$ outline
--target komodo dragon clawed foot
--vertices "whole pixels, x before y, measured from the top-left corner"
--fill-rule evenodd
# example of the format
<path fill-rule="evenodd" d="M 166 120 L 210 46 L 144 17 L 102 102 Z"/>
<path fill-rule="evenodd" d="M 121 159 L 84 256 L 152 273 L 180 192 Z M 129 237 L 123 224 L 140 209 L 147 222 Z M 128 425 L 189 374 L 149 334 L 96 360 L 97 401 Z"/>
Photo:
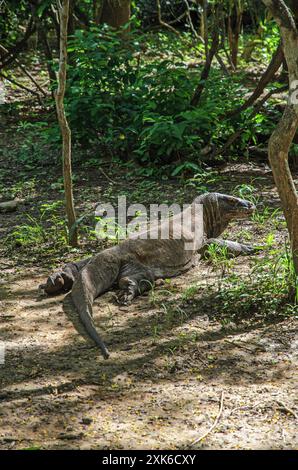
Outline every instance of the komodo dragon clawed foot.
<path fill-rule="evenodd" d="M 219 239 L 211 238 L 206 241 L 199 251 L 202 257 L 206 258 L 210 257 L 210 247 L 213 246 L 216 248 L 222 249 L 226 255 L 231 257 L 246 256 L 255 254 L 261 250 L 261 248 L 232 241 L 228 240 Z"/>
<path fill-rule="evenodd" d="M 133 299 L 138 295 L 138 287 L 136 282 L 131 279 L 127 278 L 122 278 L 119 282 L 119 286 L 120 290 L 117 295 L 116 298 L 117 303 L 121 305 L 126 305 L 130 304 Z"/>
<path fill-rule="evenodd" d="M 124 265 L 121 270 L 119 277 L 118 284 L 120 291 L 117 296 L 117 302 L 123 305 L 128 305 L 136 297 L 151 289 L 153 287 L 154 279 L 154 274 L 147 268 L 139 263 L 135 263 L 132 265 Z"/>

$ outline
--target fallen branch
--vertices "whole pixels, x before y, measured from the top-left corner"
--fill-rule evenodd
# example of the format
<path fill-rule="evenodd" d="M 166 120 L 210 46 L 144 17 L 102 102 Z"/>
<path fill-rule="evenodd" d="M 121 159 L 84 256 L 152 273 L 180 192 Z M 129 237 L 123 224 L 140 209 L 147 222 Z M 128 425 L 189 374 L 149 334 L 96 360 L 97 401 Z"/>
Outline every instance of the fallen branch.
<path fill-rule="evenodd" d="M 253 353 L 256 351 L 243 345 L 227 339 L 224 340 L 224 341 L 234 346 L 247 351 L 251 353 Z"/>
<path fill-rule="evenodd" d="M 221 394 L 219 411 L 212 425 L 203 435 L 191 442 L 190 447 L 192 447 L 203 440 L 204 439 L 214 430 L 218 423 L 220 419 L 223 409 L 224 396 L 224 392 L 222 390 Z"/>
<path fill-rule="evenodd" d="M 281 401 L 276 399 L 275 402 L 279 405 L 285 410 L 293 416 L 294 416 L 296 420 L 298 420 L 298 416 L 296 412 Z"/>
<path fill-rule="evenodd" d="M 37 88 L 45 97 L 47 96 L 46 92 L 43 89 L 37 82 L 31 74 L 26 69 L 20 62 L 17 58 L 15 58 L 15 62 L 18 66 L 25 74 Z M 8 53 L 8 51 L 5 47 L 0 44 L 0 52 L 2 51 L 6 53 Z"/>
<path fill-rule="evenodd" d="M 99 168 L 100 171 L 106 179 L 112 183 L 115 183 L 107 174 L 102 168 Z"/>
<path fill-rule="evenodd" d="M 13 79 L 6 76 L 6 74 L 0 72 L 0 77 L 1 77 L 10 82 L 19 88 L 20 88 L 36 96 L 40 104 L 42 104 L 41 101 L 40 95 L 36 91 L 29 88 L 22 84 L 21 84 Z"/>

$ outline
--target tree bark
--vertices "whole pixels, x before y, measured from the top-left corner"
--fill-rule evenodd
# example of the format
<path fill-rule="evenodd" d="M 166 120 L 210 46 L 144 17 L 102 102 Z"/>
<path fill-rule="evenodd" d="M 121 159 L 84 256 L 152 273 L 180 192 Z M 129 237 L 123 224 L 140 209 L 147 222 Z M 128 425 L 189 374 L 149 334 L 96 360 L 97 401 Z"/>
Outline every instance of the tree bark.
<path fill-rule="evenodd" d="M 281 43 L 277 49 L 272 58 L 266 70 L 263 74 L 258 83 L 254 91 L 245 102 L 239 107 L 228 113 L 227 112 L 226 118 L 230 118 L 235 116 L 241 113 L 247 109 L 254 104 L 257 99 L 261 96 L 265 88 L 273 79 L 282 64 L 284 58 L 283 47 Z"/>
<path fill-rule="evenodd" d="M 212 34 L 212 43 L 209 51 L 208 42 L 205 38 L 205 45 L 207 45 L 206 52 L 206 61 L 201 73 L 200 81 L 196 89 L 190 102 L 191 106 L 196 106 L 200 103 L 201 96 L 206 84 L 207 79 L 208 79 L 213 59 L 217 52 L 218 51 L 219 43 L 218 18 L 216 13 L 215 21 Z"/>
<path fill-rule="evenodd" d="M 71 131 L 69 127 L 65 112 L 64 103 L 64 99 L 66 84 L 67 52 L 67 30 L 69 14 L 69 0 L 63 0 L 61 8 L 59 12 L 60 18 L 60 55 L 59 60 L 58 87 L 55 96 L 57 114 L 62 136 L 62 152 L 63 172 L 65 196 L 66 213 L 68 225 L 69 237 L 69 243 L 73 246 L 78 246 L 78 240 L 76 222 L 76 218 L 73 199 L 72 179 L 71 156 Z"/>
<path fill-rule="evenodd" d="M 289 73 L 290 88 L 289 99 L 283 115 L 280 121 L 272 135 L 269 142 L 269 159 L 274 178 L 281 201 L 283 210 L 286 220 L 289 233 L 293 258 L 293 262 L 296 274 L 298 277 L 298 196 L 289 166 L 288 157 L 289 150 L 298 127 L 298 93 L 293 91 L 298 89 L 298 31 L 293 16 L 283 0 L 263 0 L 263 3 L 269 8 L 280 27 L 284 48 L 284 52 L 288 67 Z"/>
<path fill-rule="evenodd" d="M 232 63 L 235 69 L 237 68 L 238 61 L 239 39 L 241 31 L 242 23 L 242 10 L 240 5 L 237 1 L 230 12 L 228 20 L 228 36 Z"/>
<path fill-rule="evenodd" d="M 106 23 L 112 27 L 118 29 L 122 26 L 129 22 L 131 13 L 131 0 L 103 0 L 101 11 L 100 23 Z"/>

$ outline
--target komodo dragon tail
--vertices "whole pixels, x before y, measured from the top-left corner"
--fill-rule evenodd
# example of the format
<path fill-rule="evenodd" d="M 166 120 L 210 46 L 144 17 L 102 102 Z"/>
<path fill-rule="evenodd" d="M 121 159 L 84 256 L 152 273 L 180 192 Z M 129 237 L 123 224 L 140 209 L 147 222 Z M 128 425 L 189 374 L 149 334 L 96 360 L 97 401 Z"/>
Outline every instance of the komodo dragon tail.
<path fill-rule="evenodd" d="M 79 314 L 80 320 L 84 326 L 88 334 L 100 349 L 105 360 L 109 357 L 109 353 L 104 343 L 96 330 L 93 320 L 92 304 L 95 298 L 109 289 L 116 280 L 118 276 L 120 268 L 120 259 L 117 247 L 106 250 L 94 257 L 82 270 L 73 285 L 71 293 L 72 300 Z"/>

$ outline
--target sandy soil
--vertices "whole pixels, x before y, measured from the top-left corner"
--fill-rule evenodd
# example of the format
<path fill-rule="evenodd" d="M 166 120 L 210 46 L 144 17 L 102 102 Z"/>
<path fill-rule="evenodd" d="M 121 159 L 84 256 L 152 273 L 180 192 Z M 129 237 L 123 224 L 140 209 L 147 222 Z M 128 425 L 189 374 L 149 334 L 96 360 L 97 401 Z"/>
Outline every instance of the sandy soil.
<path fill-rule="evenodd" d="M 110 360 L 104 361 L 96 349 L 79 335 L 62 309 L 63 296 L 47 297 L 40 293 L 37 288 L 47 275 L 49 270 L 16 263 L 9 258 L 1 257 L 2 277 L 0 288 L 0 337 L 6 348 L 5 364 L 0 366 L 1 389 L 0 394 L 0 449 L 38 448 L 43 449 L 111 449 L 174 449 L 189 448 L 192 441 L 203 435 L 210 427 L 218 414 L 221 399 L 223 407 L 218 426 L 194 448 L 214 449 L 293 449 L 298 447 L 298 420 L 297 369 L 298 349 L 297 322 L 293 317 L 265 323 L 252 315 L 249 322 L 230 322 L 226 325 L 218 319 L 219 312 L 208 287 L 218 285 L 219 276 L 206 261 L 183 276 L 157 287 L 153 294 L 137 298 L 131 306 L 118 308 L 111 291 L 95 301 L 94 313 L 96 324 L 102 332 L 112 354 Z M 249 269 L 249 259 L 242 257 L 237 260 L 234 269 L 238 273 Z M 185 289 L 194 284 L 199 286 L 193 298 L 184 300 L 181 296 Z M 6 224 L 14 222 L 13 215 L 5 215 Z M 244 229 L 249 230 L 252 222 L 244 222 Z M 276 198 L 271 186 L 271 197 Z"/>

